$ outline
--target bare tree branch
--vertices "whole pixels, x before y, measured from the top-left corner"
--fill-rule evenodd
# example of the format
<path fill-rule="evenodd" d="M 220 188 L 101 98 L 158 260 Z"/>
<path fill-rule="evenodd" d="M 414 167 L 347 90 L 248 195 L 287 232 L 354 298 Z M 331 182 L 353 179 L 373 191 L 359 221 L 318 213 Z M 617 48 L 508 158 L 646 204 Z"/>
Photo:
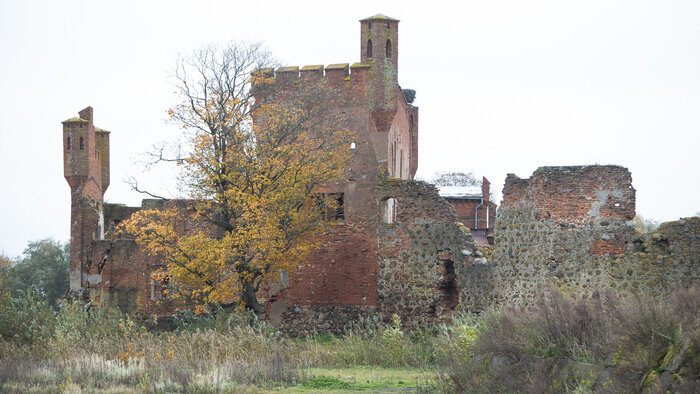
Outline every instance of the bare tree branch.
<path fill-rule="evenodd" d="M 160 196 L 152 193 L 148 191 L 139 189 L 137 180 L 132 176 L 131 176 L 127 179 L 123 181 L 128 184 L 131 188 L 133 190 L 139 193 L 144 194 L 145 194 L 154 198 L 166 201 L 168 201 L 171 199 L 164 197 Z"/>

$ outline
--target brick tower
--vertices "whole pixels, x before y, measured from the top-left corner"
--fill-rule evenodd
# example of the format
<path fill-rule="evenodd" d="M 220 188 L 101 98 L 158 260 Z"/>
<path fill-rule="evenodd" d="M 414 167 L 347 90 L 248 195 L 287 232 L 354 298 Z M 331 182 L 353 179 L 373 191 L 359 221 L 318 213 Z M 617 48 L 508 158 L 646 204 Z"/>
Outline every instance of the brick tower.
<path fill-rule="evenodd" d="M 72 291 L 77 291 L 82 288 L 83 281 L 82 268 L 88 257 L 87 251 L 93 239 L 101 239 L 103 235 L 103 195 L 109 185 L 109 132 L 93 126 L 93 107 L 88 107 L 79 112 L 79 117 L 74 117 L 63 122 L 63 141 L 64 175 L 71 189 L 70 289 Z"/>
<path fill-rule="evenodd" d="M 368 78 L 369 103 L 371 111 L 371 116 L 379 132 L 388 132 L 394 120 L 397 108 L 397 99 L 400 92 L 398 88 L 398 20 L 379 14 L 374 16 L 361 20 L 361 62 L 370 65 L 370 74 Z"/>

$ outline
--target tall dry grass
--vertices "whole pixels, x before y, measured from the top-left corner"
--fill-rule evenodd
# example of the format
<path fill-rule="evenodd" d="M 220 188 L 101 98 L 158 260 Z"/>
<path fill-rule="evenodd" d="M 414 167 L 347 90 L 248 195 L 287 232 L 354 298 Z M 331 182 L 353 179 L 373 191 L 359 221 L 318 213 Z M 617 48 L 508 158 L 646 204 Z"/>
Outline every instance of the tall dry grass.
<path fill-rule="evenodd" d="M 479 322 L 479 333 L 469 357 L 464 357 L 464 353 L 452 352 L 444 365 L 443 390 L 451 392 L 528 392 L 537 393 L 579 391 L 614 392 L 662 391 L 681 392 L 700 392 L 700 289 L 694 288 L 678 290 L 670 299 L 661 300 L 641 297 L 633 298 L 621 298 L 612 293 L 599 293 L 588 299 L 578 300 L 555 291 L 542 296 L 535 308 L 505 308 L 482 317 Z"/>

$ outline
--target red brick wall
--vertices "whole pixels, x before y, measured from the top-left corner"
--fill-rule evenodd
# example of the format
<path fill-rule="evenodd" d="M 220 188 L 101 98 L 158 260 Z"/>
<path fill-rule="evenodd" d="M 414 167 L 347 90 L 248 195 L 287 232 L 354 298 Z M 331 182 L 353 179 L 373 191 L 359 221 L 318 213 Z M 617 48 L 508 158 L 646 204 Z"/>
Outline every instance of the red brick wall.
<path fill-rule="evenodd" d="M 527 206 L 536 207 L 539 217 L 544 219 L 551 218 L 559 223 L 580 224 L 586 223 L 595 218 L 622 218 L 630 221 L 635 216 L 635 191 L 631 184 L 631 175 L 626 168 L 618 166 L 596 166 L 560 167 L 542 167 L 535 171 L 530 179 L 521 179 L 512 174 L 508 174 L 504 188 L 501 209 L 514 209 Z"/>
<path fill-rule="evenodd" d="M 376 239 L 366 232 L 349 225 L 335 225 L 332 230 L 322 236 L 319 249 L 311 253 L 306 262 L 298 267 L 291 276 L 287 300 L 291 303 L 297 305 L 365 305 L 376 306 L 376 276 L 377 270 Z"/>

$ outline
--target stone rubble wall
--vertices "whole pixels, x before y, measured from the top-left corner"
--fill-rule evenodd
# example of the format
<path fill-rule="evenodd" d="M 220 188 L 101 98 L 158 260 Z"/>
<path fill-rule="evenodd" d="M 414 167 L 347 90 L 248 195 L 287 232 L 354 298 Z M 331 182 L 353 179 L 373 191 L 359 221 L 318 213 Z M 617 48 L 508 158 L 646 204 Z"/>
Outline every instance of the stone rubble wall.
<path fill-rule="evenodd" d="M 634 216 L 634 190 L 631 186 L 631 177 L 626 169 L 616 166 L 589 166 L 585 167 L 546 167 L 537 170 L 530 179 L 522 180 L 509 174 L 504 191 L 504 201 L 498 213 L 495 242 L 495 256 L 492 260 L 472 265 L 460 279 L 465 290 L 462 305 L 463 309 L 478 311 L 491 306 L 510 304 L 530 305 L 538 293 L 555 288 L 580 297 L 589 297 L 596 291 L 610 289 L 629 295 L 665 296 L 678 287 L 700 281 L 700 218 L 689 218 L 662 224 L 655 234 L 642 236 L 637 234 L 630 219 Z"/>

